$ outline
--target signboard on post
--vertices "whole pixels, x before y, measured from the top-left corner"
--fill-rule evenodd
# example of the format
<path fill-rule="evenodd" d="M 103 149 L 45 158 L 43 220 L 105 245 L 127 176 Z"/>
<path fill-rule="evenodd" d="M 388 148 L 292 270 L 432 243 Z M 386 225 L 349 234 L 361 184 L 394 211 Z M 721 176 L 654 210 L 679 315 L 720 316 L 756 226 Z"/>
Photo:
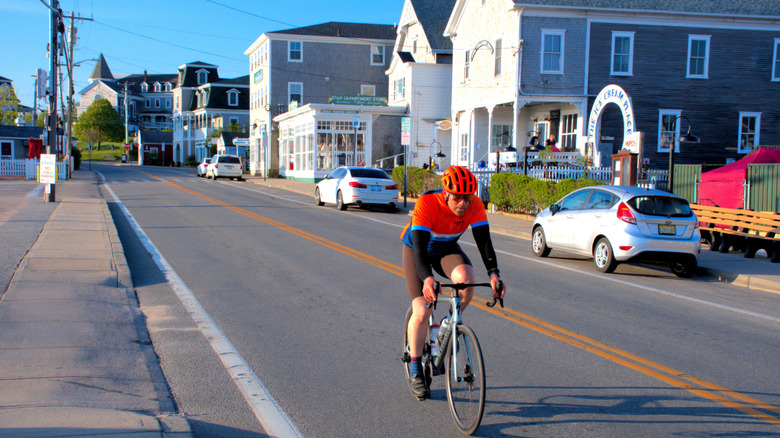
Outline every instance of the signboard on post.
<path fill-rule="evenodd" d="M 411 143 L 411 117 L 402 117 L 401 122 L 401 144 L 408 147 Z"/>
<path fill-rule="evenodd" d="M 40 159 L 40 183 L 49 184 L 56 184 L 56 154 L 41 154 Z"/>

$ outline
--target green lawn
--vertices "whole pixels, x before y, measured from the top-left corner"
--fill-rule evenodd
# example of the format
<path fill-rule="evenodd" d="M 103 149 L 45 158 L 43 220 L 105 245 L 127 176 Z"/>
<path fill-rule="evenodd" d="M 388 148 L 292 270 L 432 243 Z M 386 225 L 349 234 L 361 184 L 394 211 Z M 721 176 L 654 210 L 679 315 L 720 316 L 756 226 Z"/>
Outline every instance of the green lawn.
<path fill-rule="evenodd" d="M 91 152 L 91 156 L 87 145 L 80 142 L 79 141 L 78 148 L 82 153 L 82 161 L 106 161 L 120 161 L 123 151 L 121 143 L 113 143 L 113 151 L 111 148 L 112 143 L 103 143 L 98 151 L 94 144 Z"/>

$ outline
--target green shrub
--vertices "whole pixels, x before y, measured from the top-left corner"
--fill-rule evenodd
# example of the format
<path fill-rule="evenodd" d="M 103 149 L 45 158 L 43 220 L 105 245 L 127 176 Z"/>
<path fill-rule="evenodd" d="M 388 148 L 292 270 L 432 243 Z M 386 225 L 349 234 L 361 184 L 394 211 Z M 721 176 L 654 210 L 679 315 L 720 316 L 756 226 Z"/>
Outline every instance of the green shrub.
<path fill-rule="evenodd" d="M 568 179 L 558 182 L 535 179 L 525 175 L 508 172 L 503 172 L 492 176 L 490 184 L 490 200 L 496 209 L 516 213 L 536 214 L 567 194 L 576 189 L 587 186 L 604 184 L 603 182 L 582 178 L 576 180 Z"/>
<path fill-rule="evenodd" d="M 198 163 L 195 157 L 195 155 L 190 155 L 186 158 L 185 165 L 188 166 L 197 167 Z"/>
<path fill-rule="evenodd" d="M 430 190 L 441 188 L 441 177 L 432 171 L 410 166 L 407 166 L 407 196 L 413 197 L 417 197 Z M 391 178 L 398 184 L 400 195 L 403 195 L 404 181 L 404 166 L 399 166 L 394 168 L 391 174 Z"/>

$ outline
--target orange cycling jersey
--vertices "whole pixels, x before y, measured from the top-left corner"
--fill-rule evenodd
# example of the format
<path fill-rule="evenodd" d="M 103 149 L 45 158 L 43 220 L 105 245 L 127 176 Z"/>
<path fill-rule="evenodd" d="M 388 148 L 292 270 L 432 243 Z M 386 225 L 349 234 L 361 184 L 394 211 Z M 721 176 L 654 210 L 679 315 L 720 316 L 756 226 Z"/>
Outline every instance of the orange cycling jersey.
<path fill-rule="evenodd" d="M 427 231 L 431 235 L 428 247 L 428 254 L 432 256 L 444 254 L 452 250 L 460 237 L 470 225 L 473 228 L 488 225 L 487 216 L 482 202 L 478 197 L 474 197 L 468 206 L 464 214 L 460 216 L 455 215 L 447 205 L 444 194 L 442 189 L 428 191 L 418 199 L 413 214 L 412 219 L 406 226 L 401 235 L 401 239 L 406 246 L 413 247 L 412 232 L 416 230 Z"/>

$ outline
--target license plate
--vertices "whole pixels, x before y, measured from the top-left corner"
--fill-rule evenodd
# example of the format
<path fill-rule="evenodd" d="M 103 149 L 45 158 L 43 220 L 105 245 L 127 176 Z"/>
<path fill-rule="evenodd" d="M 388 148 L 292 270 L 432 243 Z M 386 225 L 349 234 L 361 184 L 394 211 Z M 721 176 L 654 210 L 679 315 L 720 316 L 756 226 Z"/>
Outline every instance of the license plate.
<path fill-rule="evenodd" d="M 373 191 L 381 191 L 381 186 L 372 186 L 371 189 Z"/>
<path fill-rule="evenodd" d="M 662 235 L 676 235 L 676 229 L 675 225 L 658 225 L 658 233 Z"/>

